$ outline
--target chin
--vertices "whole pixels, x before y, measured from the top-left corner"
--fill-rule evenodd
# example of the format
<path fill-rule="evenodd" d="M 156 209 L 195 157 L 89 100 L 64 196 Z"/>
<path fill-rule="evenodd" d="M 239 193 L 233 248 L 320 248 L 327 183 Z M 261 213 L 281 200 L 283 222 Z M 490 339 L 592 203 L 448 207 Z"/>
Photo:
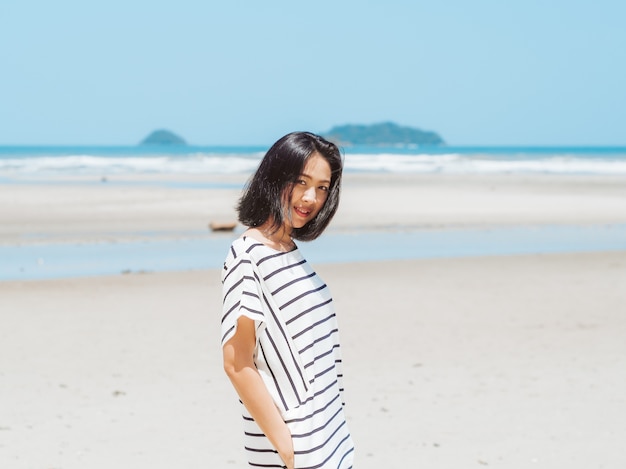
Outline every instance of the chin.
<path fill-rule="evenodd" d="M 302 220 L 292 219 L 291 224 L 292 222 L 292 228 L 298 229 L 303 227 L 307 225 L 311 220 L 311 219 L 306 220 Z"/>

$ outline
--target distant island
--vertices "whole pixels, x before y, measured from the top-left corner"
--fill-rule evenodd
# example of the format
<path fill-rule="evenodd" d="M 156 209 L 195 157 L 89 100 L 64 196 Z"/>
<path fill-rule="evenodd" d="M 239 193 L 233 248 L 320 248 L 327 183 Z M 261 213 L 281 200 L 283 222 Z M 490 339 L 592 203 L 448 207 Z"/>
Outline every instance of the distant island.
<path fill-rule="evenodd" d="M 401 126 L 391 122 L 385 122 L 368 125 L 359 125 L 351 124 L 333 127 L 331 130 L 324 134 L 325 137 L 342 145 L 407 145 L 411 144 L 422 145 L 444 145 L 445 141 L 436 133 L 431 131 L 425 131 L 415 128 Z"/>
<path fill-rule="evenodd" d="M 159 130 L 155 130 L 142 141 L 141 140 L 140 145 L 186 145 L 186 141 L 182 138 L 174 133 L 168 130 L 161 129 Z"/>

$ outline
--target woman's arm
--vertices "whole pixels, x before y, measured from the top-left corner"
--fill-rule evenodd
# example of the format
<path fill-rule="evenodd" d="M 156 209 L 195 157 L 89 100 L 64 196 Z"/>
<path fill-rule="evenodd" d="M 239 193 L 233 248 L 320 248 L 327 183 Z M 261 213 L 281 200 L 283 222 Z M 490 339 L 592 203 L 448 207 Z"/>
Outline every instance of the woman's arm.
<path fill-rule="evenodd" d="M 224 369 L 245 407 L 278 452 L 288 469 L 294 469 L 294 455 L 293 444 L 290 432 L 266 387 L 254 364 L 253 360 L 256 341 L 254 321 L 242 315 L 238 320 L 236 333 L 223 347 Z"/>

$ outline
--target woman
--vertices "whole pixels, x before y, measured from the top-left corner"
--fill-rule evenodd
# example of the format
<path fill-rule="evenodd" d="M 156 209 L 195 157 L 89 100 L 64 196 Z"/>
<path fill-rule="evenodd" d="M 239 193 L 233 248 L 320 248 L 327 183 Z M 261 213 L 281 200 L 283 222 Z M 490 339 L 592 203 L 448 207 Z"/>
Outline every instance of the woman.
<path fill-rule="evenodd" d="M 338 147 L 319 136 L 304 132 L 294 132 L 283 137 L 270 148 L 243 193 L 238 205 L 239 220 L 249 228 L 231 246 L 222 271 L 223 293 L 222 339 L 224 368 L 243 404 L 245 446 L 250 466 L 291 469 L 318 468 L 344 469 L 352 467 L 353 445 L 343 410 L 342 366 L 336 317 L 329 289 L 311 268 L 299 251 L 293 240 L 313 240 L 322 233 L 338 208 L 342 171 L 342 160 Z"/>

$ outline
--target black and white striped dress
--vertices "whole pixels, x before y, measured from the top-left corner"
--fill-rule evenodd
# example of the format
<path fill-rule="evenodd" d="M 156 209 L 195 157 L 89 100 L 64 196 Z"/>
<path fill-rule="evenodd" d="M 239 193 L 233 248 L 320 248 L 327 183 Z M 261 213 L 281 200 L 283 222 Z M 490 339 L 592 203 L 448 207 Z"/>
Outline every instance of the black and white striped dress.
<path fill-rule="evenodd" d="M 311 268 L 298 249 L 288 252 L 277 251 L 249 237 L 242 237 L 233 241 L 222 272 L 223 291 L 222 346 L 234 335 L 238 318 L 244 315 L 256 322 L 256 344 L 255 365 L 291 432 L 295 451 L 295 468 L 300 469 L 311 468 L 336 469 L 352 468 L 354 448 L 343 410 L 342 366 L 336 317 L 329 289 Z M 251 467 L 280 468 L 285 466 L 269 441 L 243 406 L 245 448 Z"/>

